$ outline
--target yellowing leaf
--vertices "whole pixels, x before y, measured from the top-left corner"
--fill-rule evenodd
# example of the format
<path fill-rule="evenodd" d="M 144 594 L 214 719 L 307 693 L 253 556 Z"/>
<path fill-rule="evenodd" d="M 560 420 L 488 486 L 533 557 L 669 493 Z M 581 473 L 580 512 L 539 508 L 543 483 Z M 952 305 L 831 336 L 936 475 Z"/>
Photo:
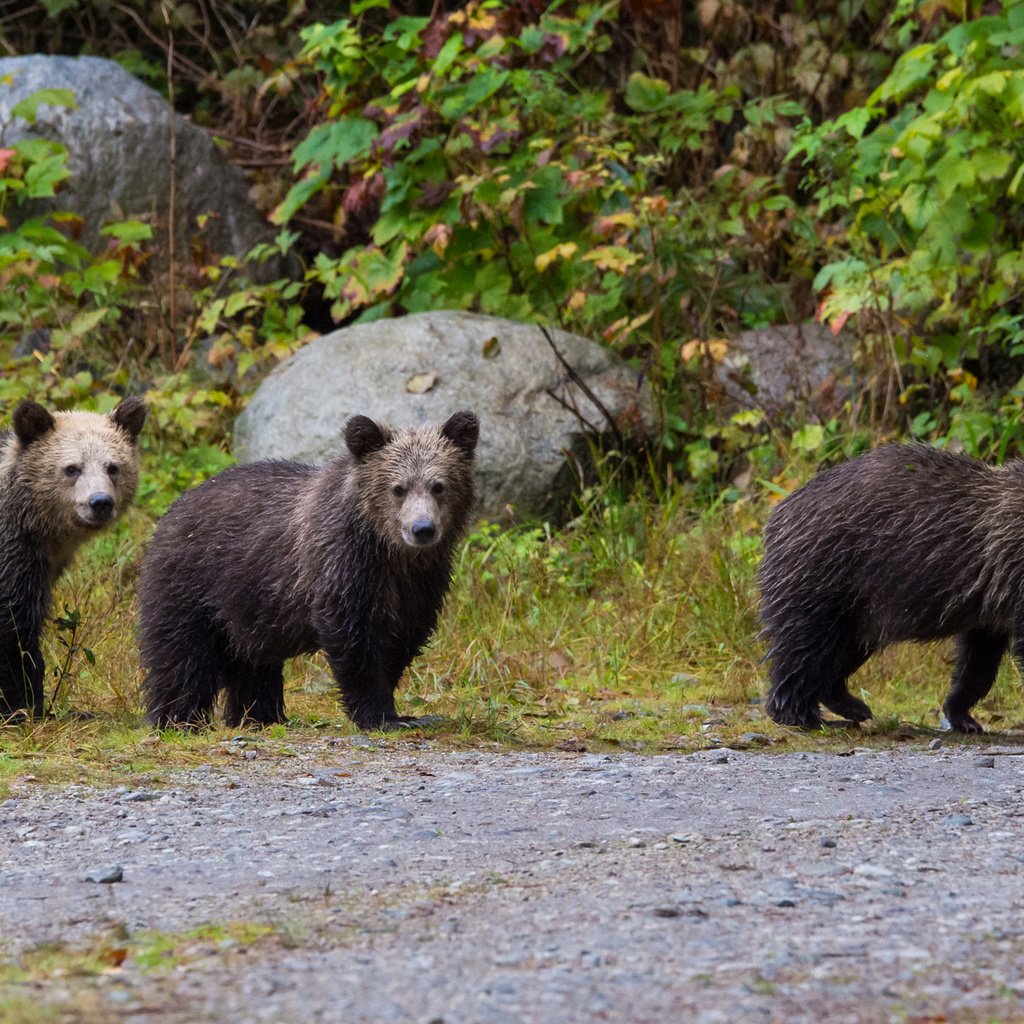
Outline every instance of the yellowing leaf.
<path fill-rule="evenodd" d="M 577 244 L 573 242 L 569 242 L 560 244 L 539 255 L 535 259 L 535 266 L 538 272 L 544 272 L 553 263 L 559 259 L 567 259 L 575 254 L 578 250 Z"/>
<path fill-rule="evenodd" d="M 641 259 L 639 255 L 621 246 L 599 246 L 587 253 L 582 259 L 595 264 L 600 269 L 622 274 L 630 267 L 637 263 Z"/>
<path fill-rule="evenodd" d="M 688 362 L 696 356 L 705 354 L 717 363 L 722 362 L 728 351 L 729 346 L 727 339 L 693 339 L 681 345 L 681 358 L 683 362 Z"/>
<path fill-rule="evenodd" d="M 438 374 L 434 372 L 425 372 L 414 375 L 407 380 L 405 387 L 406 392 L 412 394 L 422 394 L 428 392 L 434 387 L 438 380 Z"/>
<path fill-rule="evenodd" d="M 443 256 L 451 240 L 453 234 L 453 230 L 451 226 L 441 222 L 437 222 L 430 227 L 424 235 L 424 239 L 431 247 L 435 254 L 439 257 Z"/>

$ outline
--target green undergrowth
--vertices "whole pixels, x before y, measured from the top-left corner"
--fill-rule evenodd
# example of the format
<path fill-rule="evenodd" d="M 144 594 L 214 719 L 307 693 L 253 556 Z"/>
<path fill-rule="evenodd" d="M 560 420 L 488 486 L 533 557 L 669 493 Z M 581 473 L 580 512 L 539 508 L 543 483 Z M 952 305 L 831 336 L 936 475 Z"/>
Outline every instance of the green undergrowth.
<path fill-rule="evenodd" d="M 872 706 L 878 717 L 865 727 L 808 734 L 774 726 L 759 706 L 767 679 L 756 616 L 756 572 L 761 553 L 760 531 L 778 484 L 761 494 L 706 507 L 681 490 L 660 497 L 611 500 L 595 495 L 582 513 L 564 527 L 479 525 L 463 548 L 441 625 L 431 645 L 413 665 L 399 692 L 399 708 L 407 714 L 443 716 L 436 727 L 377 737 L 383 746 L 481 746 L 572 751 L 691 751 L 721 745 L 763 749 L 841 749 L 931 736 L 939 726 L 938 710 L 952 671 L 948 644 L 895 647 L 872 659 L 852 680 L 852 689 Z M 45 721 L 6 726 L 0 733 L 0 793 L 14 781 L 155 784 L 171 768 L 218 761 L 229 763 L 241 749 L 222 727 L 199 733 L 155 732 L 146 726 L 140 708 L 134 597 L 138 565 L 153 519 L 138 509 L 118 530 L 93 544 L 58 587 L 54 610 L 60 620 L 46 638 L 47 686 L 57 717 Z M 249 734 L 257 759 L 287 757 L 316 740 L 354 732 L 338 705 L 328 668 L 321 656 L 292 661 L 285 676 L 289 724 Z M 1024 683 L 1008 659 L 992 694 L 980 707 L 981 719 L 995 732 L 1024 729 Z"/>
<path fill-rule="evenodd" d="M 180 933 L 147 930 L 131 933 L 122 925 L 115 924 L 83 945 L 44 944 L 26 949 L 7 959 L 0 968 L 0 1019 L 7 1024 L 43 1024 L 72 1021 L 76 1024 L 105 1024 L 111 1020 L 110 985 L 115 985 L 126 970 L 159 977 L 215 958 L 220 961 L 264 949 L 277 949 L 294 945 L 293 930 L 287 926 L 245 920 L 207 923 Z M 105 988 L 96 988 L 98 980 L 109 983 Z"/>

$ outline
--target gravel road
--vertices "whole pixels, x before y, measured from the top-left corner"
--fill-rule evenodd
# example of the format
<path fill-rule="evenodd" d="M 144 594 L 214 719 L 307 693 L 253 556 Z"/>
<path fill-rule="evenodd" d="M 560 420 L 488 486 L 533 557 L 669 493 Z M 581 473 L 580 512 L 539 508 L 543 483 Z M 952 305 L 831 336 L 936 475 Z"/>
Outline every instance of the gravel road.
<path fill-rule="evenodd" d="M 992 745 L 826 755 L 714 751 L 672 756 L 459 752 L 356 736 L 309 742 L 286 758 L 269 743 L 231 742 L 211 764 L 164 775 L 159 787 L 139 790 L 50 789 L 25 781 L 0 806 L 0 905 L 5 953 L 26 964 L 43 943 L 88 950 L 124 946 L 105 973 L 0 984 L 0 1007 L 33 1002 L 60 1021 L 205 1022 L 355 1022 L 435 1024 L 559 1024 L 563 1022 L 1024 1021 L 1024 748 Z M 233 920 L 271 926 L 258 941 L 181 941 L 166 965 L 137 956 L 155 937 Z M 88 875 L 119 865 L 120 883 L 87 882 Z"/>

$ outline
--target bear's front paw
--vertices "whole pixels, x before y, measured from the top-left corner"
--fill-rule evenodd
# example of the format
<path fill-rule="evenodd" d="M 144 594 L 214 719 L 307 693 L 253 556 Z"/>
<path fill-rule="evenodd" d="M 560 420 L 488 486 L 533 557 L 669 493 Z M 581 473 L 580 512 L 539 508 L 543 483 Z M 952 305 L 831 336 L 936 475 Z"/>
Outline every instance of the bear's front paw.
<path fill-rule="evenodd" d="M 965 712 L 950 712 L 947 708 L 942 717 L 939 727 L 944 731 L 952 731 L 967 734 L 983 734 L 985 730 L 971 715 Z"/>

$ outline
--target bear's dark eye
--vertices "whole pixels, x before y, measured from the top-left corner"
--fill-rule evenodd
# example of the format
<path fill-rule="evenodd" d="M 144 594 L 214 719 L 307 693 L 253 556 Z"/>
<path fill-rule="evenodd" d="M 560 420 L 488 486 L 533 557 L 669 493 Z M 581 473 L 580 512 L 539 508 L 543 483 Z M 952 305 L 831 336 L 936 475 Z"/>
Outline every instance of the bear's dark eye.
<path fill-rule="evenodd" d="M 117 476 L 119 472 L 119 466 L 115 464 L 109 464 L 106 468 L 108 476 L 113 477 Z"/>
<path fill-rule="evenodd" d="M 436 496 L 439 496 L 444 493 L 445 489 L 445 485 L 440 481 L 434 483 L 431 487 L 431 493 Z"/>
<path fill-rule="evenodd" d="M 404 486 L 395 484 L 392 488 L 392 493 L 397 497 L 404 497 L 408 491 Z"/>
<path fill-rule="evenodd" d="M 80 475 L 81 471 L 81 467 L 74 465 L 69 465 L 64 468 L 64 475 L 69 478 L 74 478 Z"/>

